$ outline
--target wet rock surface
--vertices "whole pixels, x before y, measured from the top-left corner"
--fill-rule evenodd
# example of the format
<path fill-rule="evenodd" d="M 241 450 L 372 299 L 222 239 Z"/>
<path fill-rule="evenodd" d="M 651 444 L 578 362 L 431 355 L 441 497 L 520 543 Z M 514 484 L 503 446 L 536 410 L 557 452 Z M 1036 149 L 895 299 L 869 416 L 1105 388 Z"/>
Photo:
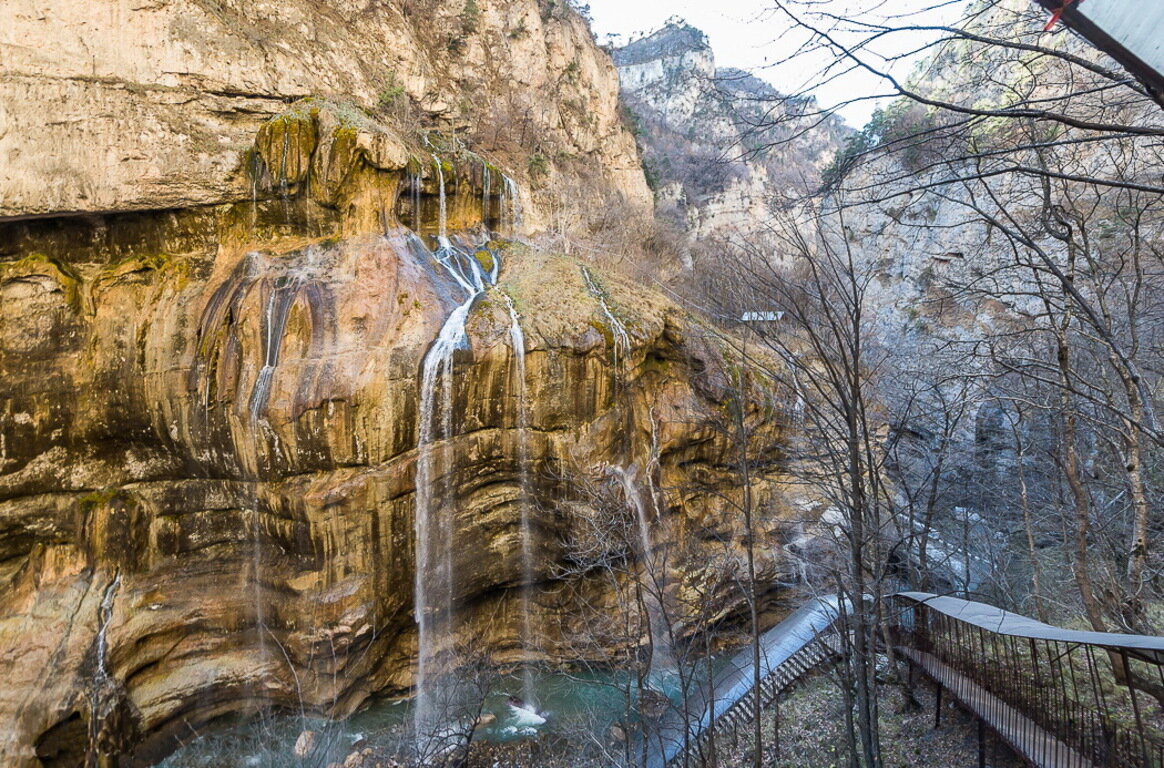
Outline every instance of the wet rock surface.
<path fill-rule="evenodd" d="M 575 550 L 611 520 L 634 519 L 609 470 L 634 466 L 647 489 L 654 546 L 669 546 L 668 593 L 682 635 L 692 605 L 715 604 L 716 620 L 740 608 L 729 578 L 743 544 L 732 442 L 723 427 L 733 393 L 730 363 L 708 327 L 661 296 L 594 266 L 589 286 L 576 260 L 488 237 L 538 231 L 543 214 L 524 183 L 529 150 L 499 139 L 492 153 L 448 139 L 429 144 L 405 121 L 326 94 L 374 100 L 389 71 L 350 63 L 388 61 L 406 96 L 452 133 L 469 118 L 437 103 L 513 68 L 524 92 L 555 102 L 578 89 L 590 106 L 587 126 L 525 126 L 598 170 L 585 178 L 596 198 L 646 205 L 642 176 L 615 108 L 614 74 L 579 19 L 481 1 L 479 27 L 465 42 L 472 53 L 526 12 L 526 25 L 504 61 L 467 56 L 463 69 L 433 63 L 409 12 L 384 18 L 337 3 L 293 3 L 253 10 L 193 2 L 113 6 L 107 19 L 78 1 L 48 21 L 31 3 L 17 2 L 0 41 L 25 46 L 0 69 L 0 149 L 19 161 L 0 165 L 0 585 L 0 756 L 5 765 L 148 764 L 215 724 L 270 706 L 343 718 L 376 692 L 405 692 L 412 686 L 417 642 L 413 601 L 419 385 L 423 357 L 463 292 L 433 258 L 440 209 L 452 238 L 472 259 L 500 259 L 500 279 L 471 305 L 465 345 L 455 351 L 448 434 L 433 481 L 453 522 L 456 641 L 471 639 L 498 663 L 576 653 L 577 610 L 563 595 L 585 593 L 589 604 L 616 613 L 618 597 Z M 749 404 L 747 419 L 769 459 L 756 492 L 774 521 L 783 511 L 780 413 Z M 35 45 L 66 29 L 78 35 L 88 22 L 89 57 L 37 55 Z M 524 413 L 513 386 L 512 319 L 502 291 L 518 314 L 526 343 Z M 309 55 L 296 59 L 276 43 L 304 25 L 316 38 Z M 522 567 L 521 509 L 531 498 L 535 564 Z M 605 555 L 633 563 L 640 554 L 625 538 Z M 593 646 L 644 644 L 645 635 L 598 639 Z M 522 584 L 533 581 L 528 620 L 519 616 Z M 536 628 L 540 648 L 523 647 L 522 625 Z M 31 124 L 31 103 L 44 104 L 43 131 Z M 780 538 L 775 525 L 761 532 L 770 553 Z M 780 564 L 769 554 L 760 569 L 772 575 Z M 561 179 L 579 165 L 549 169 Z"/>

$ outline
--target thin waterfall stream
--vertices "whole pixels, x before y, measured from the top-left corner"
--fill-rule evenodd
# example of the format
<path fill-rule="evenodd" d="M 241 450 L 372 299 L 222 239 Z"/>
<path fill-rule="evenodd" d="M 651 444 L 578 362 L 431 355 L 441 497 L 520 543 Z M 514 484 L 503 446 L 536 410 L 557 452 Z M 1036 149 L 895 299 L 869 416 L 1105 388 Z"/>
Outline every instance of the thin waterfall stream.
<path fill-rule="evenodd" d="M 108 629 L 112 620 L 114 599 L 121 584 L 121 570 L 115 570 L 113 579 L 106 585 L 98 611 L 98 627 L 94 652 L 95 662 L 94 684 L 90 691 L 91 710 L 94 714 L 89 725 L 90 748 L 94 748 L 97 742 L 101 725 L 101 718 L 108 714 L 107 707 L 111 700 L 111 690 L 116 684 L 108 669 Z"/>
<path fill-rule="evenodd" d="M 452 494 L 451 440 L 454 436 L 454 354 L 468 343 L 466 322 L 473 304 L 496 279 L 499 257 L 493 253 L 493 266 L 487 275 L 478 259 L 454 246 L 448 237 L 445 179 L 440 159 L 433 155 L 440 191 L 438 245 L 432 256 L 464 292 L 465 298 L 450 313 L 423 359 L 420 382 L 415 507 L 416 558 L 414 587 L 415 617 L 418 627 L 416 694 L 413 717 L 417 754 L 423 763 L 457 746 L 460 735 L 460 682 L 454 677 L 455 653 L 451 646 L 455 630 L 453 605 L 456 587 L 453 558 L 455 520 L 453 507 L 447 503 Z"/>
<path fill-rule="evenodd" d="M 268 402 L 273 376 L 278 363 L 283 338 L 291 307 L 304 281 L 303 275 L 291 274 L 276 278 L 269 294 L 265 313 L 262 342 L 264 361 L 255 382 L 249 407 L 252 424 L 257 423 Z"/>
<path fill-rule="evenodd" d="M 627 500 L 634 508 L 640 554 L 643 570 L 643 600 L 651 645 L 651 656 L 647 677 L 652 684 L 659 685 L 665 676 L 674 672 L 677 667 L 675 661 L 665 607 L 663 602 L 666 583 L 665 562 L 661 560 L 652 541 L 648 506 L 639 483 L 638 468 L 632 465 L 628 468 L 615 466 L 609 469 L 622 485 Z"/>
<path fill-rule="evenodd" d="M 259 424 L 266 421 L 266 412 L 285 334 L 292 307 L 317 266 L 319 253 L 310 247 L 305 253 L 306 261 L 298 264 L 282 265 L 283 272 L 271 280 L 262 322 L 261 347 L 263 362 L 252 389 L 248 412 L 252 436 L 257 445 Z M 267 640 L 268 631 L 264 590 L 263 538 L 262 515 L 259 503 L 255 500 L 250 511 L 251 559 L 251 595 L 255 619 L 256 644 L 261 668 L 266 666 L 270 658 Z"/>
<path fill-rule="evenodd" d="M 610 327 L 614 350 L 615 364 L 618 365 L 620 360 L 626 360 L 631 346 L 629 335 L 623 323 L 611 310 L 604 294 L 595 281 L 591 272 L 584 264 L 580 266 L 581 271 L 589 293 L 597 300 Z"/>
<path fill-rule="evenodd" d="M 515 236 L 517 231 L 522 225 L 522 212 L 519 192 L 515 181 L 507 175 L 503 174 L 503 189 L 500 204 L 503 231 L 511 237 Z"/>
<path fill-rule="evenodd" d="M 508 294 L 502 293 L 511 320 L 510 339 L 513 352 L 513 375 L 517 406 L 517 423 L 518 473 L 520 496 L 520 527 L 522 578 L 521 591 L 521 616 L 522 648 L 527 657 L 535 650 L 536 640 L 532 624 L 531 605 L 531 595 L 534 581 L 531 518 L 533 500 L 529 480 L 530 453 L 528 440 L 529 418 L 526 389 L 525 360 L 525 340 L 518 314 Z M 535 699 L 532 667 L 528 663 L 523 666 L 522 699 L 530 706 L 536 705 Z"/>

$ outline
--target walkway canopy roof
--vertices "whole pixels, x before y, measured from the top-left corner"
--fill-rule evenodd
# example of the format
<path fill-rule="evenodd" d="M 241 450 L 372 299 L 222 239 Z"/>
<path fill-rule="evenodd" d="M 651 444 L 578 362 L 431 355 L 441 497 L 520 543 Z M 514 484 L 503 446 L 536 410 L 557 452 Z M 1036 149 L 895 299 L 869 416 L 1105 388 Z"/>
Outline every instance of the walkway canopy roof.
<path fill-rule="evenodd" d="M 1061 13 L 1061 21 L 1118 62 L 1147 87 L 1156 101 L 1164 107 L 1164 3 L 1146 0 L 1041 0 L 1035 1 L 1053 13 Z"/>
<path fill-rule="evenodd" d="M 951 597 L 919 592 L 900 592 L 893 596 L 925 605 L 928 609 L 999 634 L 1050 641 L 1092 645 L 1119 651 L 1149 663 L 1159 665 L 1164 664 L 1164 637 L 1070 630 L 1046 624 L 1022 615 L 1003 610 L 987 604 Z"/>

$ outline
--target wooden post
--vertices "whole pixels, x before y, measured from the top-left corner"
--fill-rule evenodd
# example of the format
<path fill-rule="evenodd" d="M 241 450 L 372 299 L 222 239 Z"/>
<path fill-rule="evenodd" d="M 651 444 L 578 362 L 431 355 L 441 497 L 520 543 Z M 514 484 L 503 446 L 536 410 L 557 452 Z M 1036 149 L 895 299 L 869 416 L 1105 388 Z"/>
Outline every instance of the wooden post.
<path fill-rule="evenodd" d="M 934 729 L 940 728 L 941 718 L 942 696 L 942 686 L 939 682 L 937 685 L 934 724 Z"/>

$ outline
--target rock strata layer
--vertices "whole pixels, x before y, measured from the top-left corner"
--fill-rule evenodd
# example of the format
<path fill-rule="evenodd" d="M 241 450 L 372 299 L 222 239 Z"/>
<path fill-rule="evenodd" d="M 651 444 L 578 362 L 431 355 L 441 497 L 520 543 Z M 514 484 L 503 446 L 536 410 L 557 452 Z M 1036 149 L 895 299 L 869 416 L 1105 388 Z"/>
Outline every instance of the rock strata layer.
<path fill-rule="evenodd" d="M 642 212 L 650 207 L 629 136 L 618 121 L 613 69 L 578 18 L 533 2 L 478 2 L 459 16 L 437 3 L 279 2 L 72 3 L 52 8 L 16 0 L 0 28 L 0 535 L 0 757 L 6 766 L 77 765 L 90 758 L 145 765 L 219 718 L 276 705 L 342 717 L 376 692 L 404 693 L 413 682 L 416 634 L 412 600 L 420 363 L 445 319 L 465 296 L 431 253 L 443 231 L 488 270 L 500 259 L 500 279 L 470 310 L 467 344 L 455 352 L 450 437 L 436 469 L 441 503 L 454 508 L 456 630 L 503 664 L 531 658 L 522 627 L 539 631 L 538 657 L 576 656 L 585 621 L 569 594 L 614 610 L 620 597 L 608 566 L 640 558 L 633 506 L 644 504 L 654 546 L 668 547 L 667 599 L 680 634 L 739 609 L 730 579 L 743 542 L 729 407 L 743 401 L 764 462 L 756 492 L 774 520 L 782 511 L 780 415 L 741 396 L 715 332 L 660 296 L 595 267 L 588 277 L 574 260 L 489 237 L 539 231 L 557 179 Z M 519 314 L 525 340 L 525 411 L 518 412 L 509 306 Z M 645 644 L 645 635 L 595 636 L 590 651 Z M 638 500 L 620 491 L 611 467 L 641 479 Z M 522 547 L 521 506 L 537 501 L 528 528 L 537 545 Z M 523 582 L 535 582 L 528 620 L 518 615 Z M 762 549 L 773 553 L 778 531 L 765 527 Z M 779 564 L 767 553 L 760 568 L 770 578 Z M 539 554 L 531 570 L 519 561 L 529 549 Z M 586 221 L 585 194 L 570 215 Z"/>

